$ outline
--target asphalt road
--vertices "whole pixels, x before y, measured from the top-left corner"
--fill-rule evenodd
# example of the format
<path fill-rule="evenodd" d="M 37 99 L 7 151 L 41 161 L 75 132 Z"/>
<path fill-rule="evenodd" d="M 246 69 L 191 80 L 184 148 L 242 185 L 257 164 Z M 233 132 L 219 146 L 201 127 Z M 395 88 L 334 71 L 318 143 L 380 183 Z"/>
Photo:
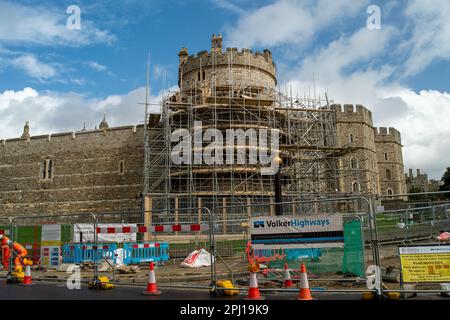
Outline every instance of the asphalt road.
<path fill-rule="evenodd" d="M 160 296 L 155 297 L 145 296 L 141 294 L 146 289 L 142 287 L 117 286 L 111 290 L 89 290 L 86 285 L 82 285 L 81 289 L 77 290 L 69 290 L 63 283 L 50 283 L 36 282 L 31 286 L 25 287 L 14 284 L 6 284 L 3 280 L 0 283 L 0 299 L 3 300 L 215 300 L 219 299 L 224 300 L 242 300 L 246 295 L 243 291 L 240 295 L 231 297 L 211 297 L 208 291 L 195 289 L 158 288 L 163 292 Z M 359 293 L 314 293 L 314 297 L 320 300 L 361 300 L 363 296 Z M 297 294 L 294 292 L 290 293 L 270 292 L 262 292 L 261 294 L 268 300 L 295 300 Z M 444 299 L 450 299 L 441 297 L 436 294 L 423 294 L 413 299 L 423 299 L 427 300 Z"/>
<path fill-rule="evenodd" d="M 36 282 L 31 286 L 24 287 L 16 284 L 6 284 L 3 280 L 0 284 L 0 299 L 3 300 L 214 300 L 218 299 L 229 300 L 242 300 L 246 295 L 243 291 L 239 296 L 227 297 L 211 297 L 207 290 L 191 289 L 159 288 L 163 293 L 159 296 L 155 297 L 145 296 L 141 294 L 145 289 L 144 287 L 118 286 L 110 290 L 90 290 L 84 285 L 78 290 L 69 290 L 63 283 L 48 283 Z M 327 300 L 361 300 L 361 294 L 331 294 L 320 293 L 317 298 Z M 297 295 L 295 292 L 291 293 L 285 293 L 265 292 L 260 294 L 265 296 L 266 300 L 295 300 Z"/>

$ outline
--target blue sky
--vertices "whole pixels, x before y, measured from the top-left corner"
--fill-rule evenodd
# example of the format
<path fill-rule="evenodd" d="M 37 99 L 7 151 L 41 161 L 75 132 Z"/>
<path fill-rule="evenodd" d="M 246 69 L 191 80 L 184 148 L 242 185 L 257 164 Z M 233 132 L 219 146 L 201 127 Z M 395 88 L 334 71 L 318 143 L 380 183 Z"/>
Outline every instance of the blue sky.
<path fill-rule="evenodd" d="M 151 53 L 151 97 L 154 102 L 160 100 L 162 90 L 176 86 L 179 48 L 186 46 L 191 54 L 210 48 L 210 36 L 221 31 L 226 46 L 251 48 L 257 50 L 270 49 L 277 64 L 280 87 L 291 86 L 299 95 L 310 90 L 314 73 L 317 92 L 326 92 L 335 102 L 362 104 L 373 110 L 375 126 L 396 126 L 402 133 L 406 168 L 421 168 L 437 179 L 450 163 L 448 154 L 450 126 L 450 3 L 445 0 L 435 0 L 431 6 L 426 0 L 397 1 L 339 0 L 282 0 L 260 1 L 209 0 L 89 1 L 0 1 L 0 119 L 3 125 L 0 129 L 0 139 L 19 136 L 25 121 L 30 120 L 32 134 L 79 130 L 84 124 L 91 129 L 100 122 L 104 112 L 112 126 L 139 123 L 142 119 L 142 107 L 136 104 L 144 100 L 146 54 Z M 81 10 L 81 30 L 68 30 L 66 8 L 77 4 Z M 367 30 L 368 5 L 377 5 L 381 10 L 381 30 Z"/>

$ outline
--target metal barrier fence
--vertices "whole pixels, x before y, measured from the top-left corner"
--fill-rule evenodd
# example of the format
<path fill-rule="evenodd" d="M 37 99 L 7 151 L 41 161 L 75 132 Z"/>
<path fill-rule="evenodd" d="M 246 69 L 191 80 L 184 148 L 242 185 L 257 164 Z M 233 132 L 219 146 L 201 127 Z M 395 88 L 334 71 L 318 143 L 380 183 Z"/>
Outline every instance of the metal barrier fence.
<path fill-rule="evenodd" d="M 93 268 L 93 278 L 98 279 L 99 274 L 108 275 L 112 272 L 112 276 L 116 284 L 127 284 L 126 280 L 115 277 L 115 256 L 113 247 L 104 249 L 97 230 L 100 224 L 135 224 L 139 227 L 145 226 L 149 228 L 147 232 L 137 233 L 136 241 L 124 243 L 123 248 L 125 253 L 131 251 L 130 255 L 124 254 L 124 264 L 134 264 L 145 263 L 151 260 L 164 262 L 186 258 L 194 249 L 207 248 L 211 254 L 211 266 L 208 273 L 203 272 L 203 276 L 195 270 L 189 270 L 176 279 L 170 274 L 165 275 L 172 282 L 181 284 L 161 285 L 161 287 L 174 286 L 220 290 L 216 286 L 218 264 L 221 278 L 230 275 L 232 279 L 247 275 L 246 246 L 250 238 L 248 223 L 248 207 L 258 208 L 257 214 L 251 216 L 266 215 L 274 204 L 248 203 L 239 205 L 223 206 L 215 206 L 212 214 L 208 207 L 201 207 L 201 220 L 192 221 L 192 212 L 197 212 L 199 208 L 181 208 L 170 210 L 151 210 L 154 215 L 160 217 L 177 215 L 179 223 L 167 233 L 157 232 L 157 228 L 164 230 L 169 225 L 174 226 L 170 219 L 157 218 L 143 225 L 143 212 L 118 212 L 91 214 L 39 215 L 4 219 L 0 223 L 12 239 L 31 237 L 30 232 L 37 232 L 37 227 L 50 224 L 59 224 L 68 227 L 62 232 L 73 233 L 73 224 L 80 223 L 91 225 L 94 231 L 92 243 L 86 244 L 69 244 L 63 245 L 61 253 L 64 262 L 75 263 L 92 260 Z M 394 289 L 385 290 L 380 282 L 374 289 L 364 288 L 365 282 L 372 274 L 364 272 L 367 265 L 374 265 L 384 271 L 390 267 L 391 261 L 398 260 L 398 254 L 388 246 L 390 242 L 406 243 L 422 239 L 431 240 L 439 231 L 450 227 L 450 203 L 445 203 L 397 208 L 392 204 L 388 210 L 380 210 L 378 201 L 383 198 L 355 196 L 342 198 L 316 199 L 281 203 L 284 214 L 341 213 L 344 217 L 344 230 L 347 226 L 347 235 L 356 237 L 347 241 L 348 246 L 338 250 L 311 250 L 306 254 L 298 252 L 290 259 L 288 254 L 277 262 L 283 263 L 290 260 L 290 268 L 298 268 L 298 263 L 305 261 L 313 281 L 343 283 L 345 277 L 352 276 L 347 281 L 364 285 L 340 289 L 331 286 L 320 292 L 335 292 L 339 290 L 350 292 L 375 291 L 379 296 Z M 183 227 L 195 223 L 204 223 L 209 226 L 208 230 L 188 230 Z M 99 265 L 105 260 L 113 260 L 112 271 L 98 271 Z M 146 277 L 144 272 L 138 276 L 128 277 L 145 285 Z M 268 267 L 279 270 L 281 266 L 272 261 L 260 261 L 269 263 Z M 9 274 L 13 267 L 13 256 L 10 257 Z M 73 253 L 84 246 L 86 253 Z M 226 209 L 227 220 L 221 219 L 224 215 Z M 368 250 L 364 250 L 364 243 L 368 244 Z M 161 245 L 152 247 L 153 242 Z M 283 291 L 280 287 L 272 290 Z M 36 257 L 35 249 L 31 256 Z M 430 288 L 427 292 L 436 292 Z M 352 269 L 356 264 L 358 270 Z M 358 227 L 362 232 L 357 234 Z M 183 211 L 189 212 L 184 216 Z M 207 279 L 209 284 L 203 283 Z"/>
<path fill-rule="evenodd" d="M 155 243 L 146 242 L 142 243 L 127 243 L 123 244 L 123 261 L 126 265 L 154 262 L 169 261 L 169 247 L 168 243 L 164 242 L 160 243 L 160 242 Z"/>
<path fill-rule="evenodd" d="M 69 263 L 78 264 L 90 262 L 95 262 L 97 263 L 103 259 L 111 260 L 116 264 L 116 251 L 118 247 L 117 244 L 96 244 L 98 245 L 90 244 L 66 244 L 62 246 L 61 254 L 62 252 L 62 259 L 64 263 Z"/>

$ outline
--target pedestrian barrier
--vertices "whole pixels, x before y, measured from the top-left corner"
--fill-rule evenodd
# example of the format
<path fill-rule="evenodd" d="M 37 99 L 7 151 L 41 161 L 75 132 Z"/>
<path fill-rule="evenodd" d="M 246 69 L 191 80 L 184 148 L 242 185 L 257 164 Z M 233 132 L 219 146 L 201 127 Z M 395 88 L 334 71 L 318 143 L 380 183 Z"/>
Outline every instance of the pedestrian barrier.
<path fill-rule="evenodd" d="M 153 233 L 166 232 L 192 232 L 205 231 L 209 230 L 209 224 L 175 224 L 173 225 L 163 225 L 147 227 L 148 226 L 126 227 L 100 227 L 96 229 L 97 233 L 100 234 L 128 233 L 145 233 L 149 232 Z"/>
<path fill-rule="evenodd" d="M 123 245 L 124 253 L 124 264 L 128 265 L 131 264 L 135 264 L 151 262 L 168 261 L 169 257 L 168 253 L 169 247 L 168 243 L 164 242 L 157 242 L 155 243 L 149 242 L 145 243 L 126 243 Z"/>
<path fill-rule="evenodd" d="M 80 264 L 86 262 L 98 262 L 104 258 L 107 259 L 111 259 L 115 264 L 116 260 L 115 252 L 117 249 L 117 244 L 101 244 L 97 245 L 87 244 L 66 244 L 62 246 L 62 253 L 63 263 L 69 263 Z"/>

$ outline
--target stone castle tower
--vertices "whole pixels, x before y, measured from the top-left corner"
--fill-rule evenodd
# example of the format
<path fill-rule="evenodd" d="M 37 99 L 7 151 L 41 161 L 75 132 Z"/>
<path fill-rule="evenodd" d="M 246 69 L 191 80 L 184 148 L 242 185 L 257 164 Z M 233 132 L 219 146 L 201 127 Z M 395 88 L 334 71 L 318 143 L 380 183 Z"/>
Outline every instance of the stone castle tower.
<path fill-rule="evenodd" d="M 393 128 L 379 127 L 381 128 L 374 128 L 374 132 L 377 154 L 377 160 L 379 176 L 380 193 L 385 195 L 398 194 L 403 194 L 407 193 L 402 152 L 401 135 L 399 131 Z"/>
<path fill-rule="evenodd" d="M 346 104 L 342 110 L 341 105 L 334 105 L 336 112 L 336 129 L 339 146 L 344 147 L 348 146 L 352 148 L 356 148 L 356 150 L 350 154 L 344 156 L 339 159 L 340 176 L 340 191 L 346 193 L 379 194 L 377 162 L 377 152 L 375 143 L 373 127 L 372 112 L 366 108 L 360 105 L 355 106 Z"/>

